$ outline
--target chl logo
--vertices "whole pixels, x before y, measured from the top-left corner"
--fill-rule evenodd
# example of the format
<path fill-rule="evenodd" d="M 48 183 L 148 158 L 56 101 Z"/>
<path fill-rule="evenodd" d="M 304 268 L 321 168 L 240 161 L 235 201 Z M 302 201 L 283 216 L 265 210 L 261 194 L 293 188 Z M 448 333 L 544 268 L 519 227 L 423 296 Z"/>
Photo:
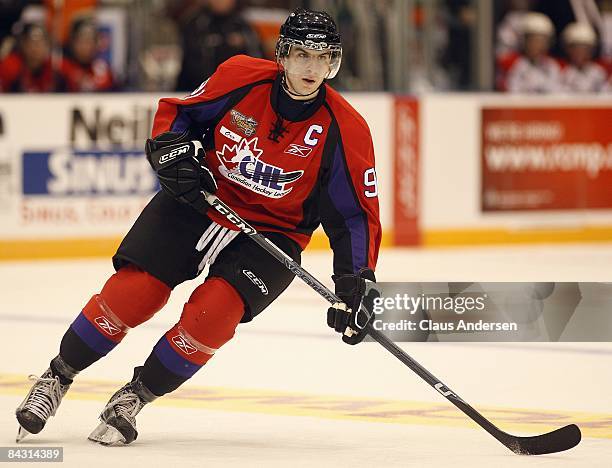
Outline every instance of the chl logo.
<path fill-rule="evenodd" d="M 99 316 L 94 319 L 95 323 L 107 334 L 111 336 L 115 335 L 121 332 L 120 328 L 117 327 L 113 324 L 105 317 Z"/>
<path fill-rule="evenodd" d="M 177 335 L 177 336 L 172 337 L 172 340 L 177 347 L 183 352 L 188 355 L 195 353 L 198 349 L 192 345 L 185 340 L 181 335 Z"/>
<path fill-rule="evenodd" d="M 281 198 L 291 192 L 292 187 L 286 188 L 286 186 L 302 177 L 304 171 L 285 172 L 282 168 L 266 163 L 259 158 L 264 152 L 257 147 L 258 137 L 248 140 L 243 138 L 239 144 L 229 146 L 224 143 L 222 151 L 215 151 L 220 163 L 219 170 L 224 177 L 247 188 L 252 191 L 270 198 Z"/>

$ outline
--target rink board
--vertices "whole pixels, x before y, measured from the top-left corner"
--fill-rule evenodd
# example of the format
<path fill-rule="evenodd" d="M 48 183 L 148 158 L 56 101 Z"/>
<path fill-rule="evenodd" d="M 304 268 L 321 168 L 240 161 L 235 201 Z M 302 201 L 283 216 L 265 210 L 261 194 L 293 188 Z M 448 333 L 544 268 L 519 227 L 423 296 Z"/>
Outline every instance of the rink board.
<path fill-rule="evenodd" d="M 427 94 L 416 97 L 395 96 L 387 93 L 350 93 L 345 96 L 369 124 L 374 144 L 384 246 L 406 244 L 432 246 L 593 241 L 612 241 L 612 195 L 606 190 L 612 177 L 612 139 L 599 114 L 612 112 L 612 98 L 601 96 L 596 98 L 503 96 L 487 94 Z M 0 224 L 0 259 L 89 257 L 109 256 L 158 186 L 144 157 L 143 143 L 149 134 L 159 95 L 126 93 L 109 95 L 4 96 L 0 105 Z M 569 169 L 564 162 L 548 171 L 502 169 L 485 167 L 487 148 L 495 144 L 505 149 L 524 146 L 534 142 L 536 151 L 552 147 L 556 155 L 569 150 Z M 566 117 L 557 119 L 554 108 L 579 109 L 583 116 L 592 111 L 595 125 L 575 125 Z M 557 134 L 556 140 L 534 141 L 511 136 L 529 130 L 534 123 Z M 533 198 L 559 197 L 572 185 L 575 197 L 562 203 L 530 204 Z M 325 248 L 329 245 L 322 231 L 316 231 L 310 248 Z M 498 121 L 485 120 L 486 111 L 495 111 Z M 583 199 L 584 187 L 596 192 Z M 534 183 L 525 186 L 525 173 Z M 510 140 L 499 139 L 509 133 Z"/>

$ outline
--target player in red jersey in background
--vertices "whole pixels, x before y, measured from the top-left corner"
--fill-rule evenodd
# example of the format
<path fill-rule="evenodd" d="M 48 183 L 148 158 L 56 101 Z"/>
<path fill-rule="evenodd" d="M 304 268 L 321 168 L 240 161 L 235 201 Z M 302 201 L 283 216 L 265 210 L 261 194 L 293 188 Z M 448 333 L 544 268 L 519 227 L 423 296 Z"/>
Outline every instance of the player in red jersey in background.
<path fill-rule="evenodd" d="M 76 374 L 107 354 L 122 340 L 128 330 L 146 321 L 164 306 L 174 286 L 198 276 L 208 264 L 208 278 L 194 290 L 177 324 L 162 336 L 143 365 L 135 369 L 133 379 L 113 395 L 100 416 L 101 422 L 88 438 L 105 445 L 128 444 L 137 438 L 135 417 L 144 405 L 173 390 L 193 376 L 233 335 L 238 323 L 250 321 L 273 302 L 290 284 L 294 275 L 268 253 L 207 206 L 202 190 L 215 193 L 297 263 L 314 230 L 322 223 L 334 253 L 333 269 L 336 292 L 344 302 L 328 309 L 327 321 L 350 345 L 359 342 L 364 334 L 344 335 L 348 325 L 353 325 L 368 280 L 373 282 L 381 235 L 372 139 L 366 122 L 342 97 L 325 83 L 339 72 L 342 51 L 340 37 L 333 19 L 326 13 L 299 9 L 292 13 L 281 28 L 276 50 L 277 63 L 238 55 L 230 59 L 188 97 L 161 99 L 155 118 L 153 136 L 146 144 L 147 158 L 158 175 L 162 189 L 145 208 L 112 258 L 116 271 L 98 294 L 93 296 L 62 337 L 60 351 L 17 410 L 20 427 L 18 438 L 41 431 L 49 416 L 53 415 Z"/>
<path fill-rule="evenodd" d="M 24 23 L 17 36 L 17 48 L 0 62 L 0 92 L 29 93 L 44 93 L 65 91 L 65 82 L 62 76 L 52 65 L 50 40 L 44 27 L 35 23 Z"/>
<path fill-rule="evenodd" d="M 82 18 L 75 21 L 71 28 L 67 49 L 61 64 L 61 71 L 66 81 L 67 90 L 71 92 L 103 92 L 112 91 L 114 87 L 114 80 L 109 64 L 98 56 L 98 31 L 96 23 L 91 18 Z"/>

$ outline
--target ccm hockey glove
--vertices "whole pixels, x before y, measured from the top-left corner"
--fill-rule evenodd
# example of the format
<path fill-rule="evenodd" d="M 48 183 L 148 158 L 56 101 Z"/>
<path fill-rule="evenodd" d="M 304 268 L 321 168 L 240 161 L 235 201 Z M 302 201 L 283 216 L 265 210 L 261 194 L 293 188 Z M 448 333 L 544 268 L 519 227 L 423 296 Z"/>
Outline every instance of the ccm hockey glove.
<path fill-rule="evenodd" d="M 148 139 L 145 146 L 145 151 L 147 159 L 156 173 L 163 190 L 178 200 L 188 204 L 198 211 L 203 212 L 208 206 L 201 190 L 211 193 L 216 193 L 217 185 L 213 175 L 204 162 L 204 150 L 201 142 L 190 137 L 188 129 L 184 133 L 165 132 L 152 139 Z"/>
<path fill-rule="evenodd" d="M 379 292 L 375 288 L 370 288 L 366 295 L 367 283 L 375 281 L 374 273 L 368 269 L 362 269 L 358 274 L 336 275 L 332 277 L 335 283 L 335 293 L 343 302 L 334 304 L 327 310 L 327 324 L 337 332 L 342 333 L 342 339 L 345 343 L 353 345 L 359 343 L 365 338 L 366 334 L 363 330 L 374 318 L 373 309 L 373 299 L 379 296 Z"/>

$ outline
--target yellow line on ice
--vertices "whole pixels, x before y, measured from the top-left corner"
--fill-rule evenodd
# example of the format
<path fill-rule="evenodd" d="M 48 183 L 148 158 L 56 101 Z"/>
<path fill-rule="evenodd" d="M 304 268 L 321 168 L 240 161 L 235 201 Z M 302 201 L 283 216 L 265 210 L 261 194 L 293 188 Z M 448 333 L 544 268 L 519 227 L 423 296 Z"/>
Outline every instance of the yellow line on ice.
<path fill-rule="evenodd" d="M 199 387 L 186 385 L 156 401 L 155 405 L 223 411 L 311 417 L 398 424 L 467 427 L 479 427 L 448 402 L 437 403 L 379 399 L 375 398 L 329 396 L 264 390 L 209 387 Z M 581 428 L 584 437 L 612 439 L 612 414 L 491 407 L 478 407 L 479 411 L 501 428 L 524 435 L 534 434 L 552 430 L 566 424 L 575 423 Z M 124 382 L 86 380 L 82 379 L 74 383 L 68 395 L 68 399 L 106 401 Z M 23 397 L 29 389 L 30 383 L 24 375 L 0 374 L 0 395 L 17 395 Z"/>

